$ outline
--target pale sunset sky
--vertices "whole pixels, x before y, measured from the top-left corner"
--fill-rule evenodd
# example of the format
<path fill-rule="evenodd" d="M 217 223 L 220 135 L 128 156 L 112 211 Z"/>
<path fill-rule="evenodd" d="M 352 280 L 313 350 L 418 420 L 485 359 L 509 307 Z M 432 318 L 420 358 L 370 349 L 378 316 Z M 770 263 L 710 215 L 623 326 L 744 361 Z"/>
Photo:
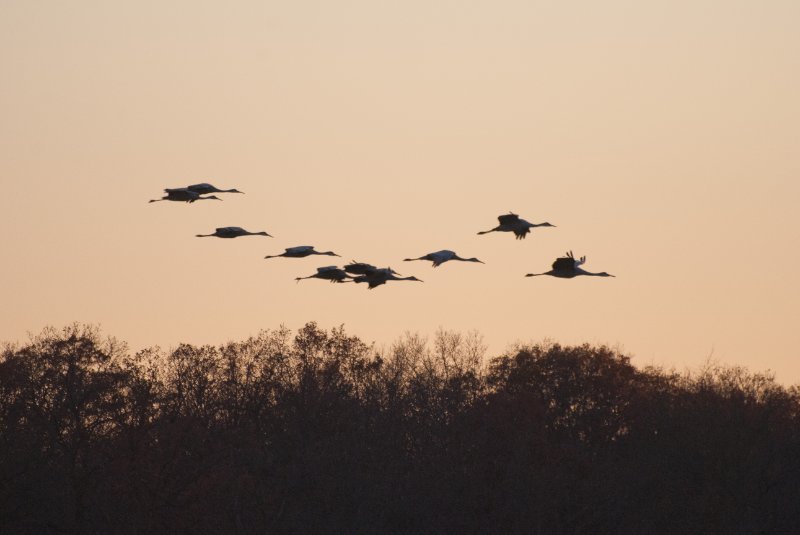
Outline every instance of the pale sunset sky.
<path fill-rule="evenodd" d="M 708 359 L 774 373 L 785 384 L 800 382 L 800 214 L 800 2 L 793 0 L 592 1 L 480 0 L 106 1 L 0 1 L 0 304 L 0 341 L 26 341 L 27 333 L 76 321 L 100 324 L 104 333 L 127 341 L 133 351 L 153 345 L 223 343 L 283 325 L 295 329 L 312 320 L 386 346 L 407 331 L 431 335 L 440 327 L 458 331 L 479 330 L 494 357 L 515 342 L 608 343 L 633 356 L 633 364 L 695 369 Z M 292 280 L 323 266 L 352 260 L 388 266 L 426 282 L 394 282 L 370 291 L 361 285 Z M 222 194 L 223 202 L 152 203 L 165 189 L 199 182 L 243 190 L 246 195 Z M 525 273 L 548 271 L 553 260 L 568 250 L 587 257 L 586 270 L 611 272 L 617 278 L 524 278 Z M 533 222 L 550 221 L 556 228 L 535 229 L 525 241 L 503 232 L 477 236 L 510 210 Z M 450 262 L 434 270 L 429 263 L 401 261 L 443 248 L 487 264 Z M 274 235 L 227 240 L 193 237 L 221 226 L 240 226 Z M 292 246 L 308 244 L 343 256 L 263 260 Z"/>

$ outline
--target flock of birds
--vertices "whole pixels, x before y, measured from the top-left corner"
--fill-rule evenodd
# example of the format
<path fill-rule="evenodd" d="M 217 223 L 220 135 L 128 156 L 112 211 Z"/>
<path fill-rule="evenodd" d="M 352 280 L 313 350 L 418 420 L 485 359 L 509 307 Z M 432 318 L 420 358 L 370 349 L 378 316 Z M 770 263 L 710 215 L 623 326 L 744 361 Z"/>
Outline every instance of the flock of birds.
<path fill-rule="evenodd" d="M 296 277 L 296 281 L 313 278 L 327 280 L 333 283 L 342 283 L 346 282 L 365 283 L 370 290 L 389 281 L 422 281 L 414 276 L 404 277 L 389 267 L 381 268 L 365 263 L 352 261 L 341 268 L 335 265 L 319 267 L 315 273 L 306 277 Z M 181 188 L 167 188 L 163 197 L 148 202 L 170 201 L 191 203 L 201 200 L 222 200 L 212 193 L 244 193 L 236 189 L 221 190 L 208 183 L 200 183 Z M 606 272 L 592 273 L 580 268 L 586 261 L 585 255 L 576 260 L 571 250 L 565 256 L 557 258 L 553 263 L 551 270 L 541 273 L 529 273 L 525 277 L 542 276 L 546 275 L 560 278 L 572 278 L 579 276 L 614 277 Z M 492 229 L 478 232 L 479 235 L 495 232 L 512 232 L 518 240 L 526 238 L 533 227 L 555 227 L 547 222 L 535 224 L 520 218 L 517 214 L 510 213 L 498 216 L 499 225 Z M 434 267 L 453 260 L 478 263 L 485 263 L 477 258 L 463 258 L 450 250 L 441 250 L 416 258 L 407 258 L 403 261 L 431 261 Z M 245 236 L 272 236 L 265 231 L 251 232 L 236 226 L 216 228 L 213 234 L 197 234 L 196 237 L 215 237 L 229 239 Z M 264 256 L 265 259 L 281 257 L 290 258 L 303 258 L 313 255 L 340 256 L 332 251 L 318 252 L 311 246 L 305 245 L 287 248 L 282 254 Z"/>

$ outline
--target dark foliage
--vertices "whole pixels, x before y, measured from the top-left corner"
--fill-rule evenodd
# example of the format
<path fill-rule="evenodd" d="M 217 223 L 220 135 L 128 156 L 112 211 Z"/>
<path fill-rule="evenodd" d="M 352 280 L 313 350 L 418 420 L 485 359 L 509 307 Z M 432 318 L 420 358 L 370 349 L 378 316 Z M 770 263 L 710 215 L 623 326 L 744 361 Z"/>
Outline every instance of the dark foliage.
<path fill-rule="evenodd" d="M 483 364 L 480 337 L 440 331 L 429 349 L 424 339 L 410 335 L 381 352 L 339 329 L 324 331 L 311 322 L 294 335 L 283 328 L 221 347 L 182 345 L 167 353 L 155 347 L 131 356 L 124 344 L 101 338 L 95 328 L 75 325 L 60 331 L 48 329 L 23 346 L 8 346 L 0 356 L 0 533 L 149 533 L 524 533 L 529 534 L 614 533 L 800 533 L 800 392 L 777 385 L 771 377 L 739 369 L 709 366 L 699 374 L 681 375 L 657 369 L 636 370 L 625 356 L 606 347 L 543 345 L 524 347 Z"/>

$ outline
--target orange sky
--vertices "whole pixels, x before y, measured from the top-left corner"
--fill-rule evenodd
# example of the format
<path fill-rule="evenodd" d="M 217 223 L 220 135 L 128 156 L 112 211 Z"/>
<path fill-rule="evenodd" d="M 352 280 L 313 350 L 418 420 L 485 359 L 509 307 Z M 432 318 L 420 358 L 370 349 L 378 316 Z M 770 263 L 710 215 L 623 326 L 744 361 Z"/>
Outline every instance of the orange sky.
<path fill-rule="evenodd" d="M 800 283 L 793 270 L 800 259 L 800 42 L 798 2 L 709 0 L 666 2 L 442 1 L 240 1 L 38 2 L 7 0 L 0 4 L 0 212 L 1 236 L 0 340 L 19 340 L 49 324 L 92 321 L 137 349 L 153 344 L 220 343 L 284 324 L 294 329 L 313 319 L 326 328 L 344 323 L 348 331 L 383 345 L 408 330 L 431 334 L 439 327 L 481 331 L 493 355 L 514 341 L 607 342 L 634 355 L 634 363 L 696 368 L 708 358 L 774 372 L 783 383 L 800 382 Z M 395 283 L 376 289 L 293 279 L 331 262 L 329 257 L 263 260 L 263 256 L 304 243 L 420 277 L 425 283 Z M 167 188 L 203 181 L 247 192 L 218 203 L 146 203 Z M 543 271 L 568 248 L 588 257 L 587 270 L 615 273 L 616 279 L 525 279 L 524 273 Z M 530 221 L 550 221 L 558 228 L 537 230 L 524 242 L 505 234 L 475 235 L 511 209 Z M 487 265 L 404 263 L 401 259 L 443 249 L 481 258 Z M 276 236 L 220 240 L 193 237 L 232 224 Z"/>

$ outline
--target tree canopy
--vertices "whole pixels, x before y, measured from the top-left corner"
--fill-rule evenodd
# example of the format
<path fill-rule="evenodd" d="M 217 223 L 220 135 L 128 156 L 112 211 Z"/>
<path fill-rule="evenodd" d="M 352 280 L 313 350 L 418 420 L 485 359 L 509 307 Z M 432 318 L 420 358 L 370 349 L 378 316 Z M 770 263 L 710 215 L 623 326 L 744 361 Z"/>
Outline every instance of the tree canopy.
<path fill-rule="evenodd" d="M 338 328 L 326 330 L 311 322 L 295 333 L 283 328 L 219 346 L 180 345 L 168 351 L 155 347 L 131 354 L 125 344 L 104 336 L 94 327 L 76 324 L 57 331 L 49 327 L 26 343 L 7 346 L 0 355 L 0 533 L 534 533 L 800 533 L 800 391 L 777 384 L 770 375 L 712 364 L 695 374 L 634 367 L 627 356 L 605 346 L 526 345 L 487 361 L 480 336 L 440 330 L 431 341 L 409 333 L 388 348 L 377 348 Z"/>

